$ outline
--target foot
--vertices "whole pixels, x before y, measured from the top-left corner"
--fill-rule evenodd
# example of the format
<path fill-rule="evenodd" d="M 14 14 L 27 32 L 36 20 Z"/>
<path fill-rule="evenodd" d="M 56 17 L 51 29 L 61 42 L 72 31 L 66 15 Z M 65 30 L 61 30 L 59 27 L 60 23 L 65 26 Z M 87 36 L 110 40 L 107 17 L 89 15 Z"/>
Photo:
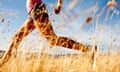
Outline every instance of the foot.
<path fill-rule="evenodd" d="M 87 44 L 86 49 L 84 52 L 97 52 L 97 46 L 95 45 L 96 46 L 88 45 Z"/>
<path fill-rule="evenodd" d="M 96 45 L 94 46 L 90 46 L 89 44 L 88 48 L 88 52 L 90 52 L 91 60 L 90 59 L 92 69 L 95 69 L 96 65 L 97 57 L 97 46 Z"/>

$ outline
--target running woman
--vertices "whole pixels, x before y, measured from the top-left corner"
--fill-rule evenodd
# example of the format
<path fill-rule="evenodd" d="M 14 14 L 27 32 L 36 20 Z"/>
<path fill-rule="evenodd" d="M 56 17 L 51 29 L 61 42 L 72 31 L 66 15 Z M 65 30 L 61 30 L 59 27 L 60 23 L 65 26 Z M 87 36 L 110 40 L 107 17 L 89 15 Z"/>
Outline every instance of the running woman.
<path fill-rule="evenodd" d="M 26 4 L 27 10 L 29 15 L 25 22 L 24 23 L 16 33 L 13 37 L 13 38 L 8 49 L 4 54 L 1 60 L 0 61 L 0 66 L 1 66 L 8 61 L 11 56 L 14 52 L 16 52 L 17 49 L 23 39 L 24 38 L 31 32 L 36 28 L 37 29 L 39 33 L 41 33 L 44 38 L 49 42 L 51 46 L 60 46 L 71 49 L 80 50 L 83 52 L 87 52 L 91 50 L 92 46 L 85 45 L 81 43 L 78 42 L 66 37 L 63 37 L 56 35 L 52 27 L 51 23 L 49 19 L 48 11 L 45 4 L 41 1 L 43 0 L 25 0 L 27 1 Z M 63 0 L 58 0 L 58 2 L 55 8 L 54 12 L 57 14 L 60 12 L 62 6 Z"/>

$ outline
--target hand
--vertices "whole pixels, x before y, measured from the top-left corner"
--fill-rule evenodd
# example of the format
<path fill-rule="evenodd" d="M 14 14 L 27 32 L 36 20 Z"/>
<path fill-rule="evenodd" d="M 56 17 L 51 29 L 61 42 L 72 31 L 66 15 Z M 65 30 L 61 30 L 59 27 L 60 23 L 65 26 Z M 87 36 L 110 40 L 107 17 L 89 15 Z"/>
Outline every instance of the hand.
<path fill-rule="evenodd" d="M 55 7 L 54 12 L 56 14 L 60 13 L 60 11 L 62 7 L 63 0 L 58 0 L 57 6 Z"/>

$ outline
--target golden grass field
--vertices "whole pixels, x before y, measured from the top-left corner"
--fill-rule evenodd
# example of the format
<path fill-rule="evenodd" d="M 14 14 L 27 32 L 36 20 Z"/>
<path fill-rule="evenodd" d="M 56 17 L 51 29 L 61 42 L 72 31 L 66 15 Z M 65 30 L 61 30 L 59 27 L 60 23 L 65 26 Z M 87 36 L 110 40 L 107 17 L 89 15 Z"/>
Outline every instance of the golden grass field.
<path fill-rule="evenodd" d="M 54 27 L 54 29 L 61 33 L 61 32 L 66 31 L 64 32 L 70 35 L 73 35 L 73 38 L 76 38 L 76 40 L 85 41 L 89 41 L 93 42 L 93 45 L 97 43 L 98 42 L 103 49 L 102 44 L 102 43 L 108 44 L 108 47 L 106 48 L 115 50 L 120 48 L 119 41 L 120 41 L 119 36 L 120 31 L 119 30 L 119 19 L 114 21 L 116 21 L 116 26 L 112 26 L 106 25 L 106 19 L 110 20 L 109 19 L 109 16 L 111 19 L 118 18 L 116 17 L 111 18 L 113 17 L 111 16 L 116 12 L 115 14 L 117 14 L 116 10 L 117 4 L 117 2 L 113 2 L 116 0 L 108 1 L 108 2 L 105 6 L 107 6 L 106 11 L 104 10 L 104 6 L 101 11 L 99 13 L 99 7 L 96 1 L 95 5 L 91 6 L 90 4 L 92 4 L 92 1 L 88 2 L 88 4 L 86 4 L 86 0 L 76 0 L 70 0 L 70 1 L 70 3 L 66 3 L 69 2 L 69 1 L 65 0 L 64 0 L 66 5 L 68 4 L 68 7 L 65 7 L 65 11 L 63 11 L 63 14 L 59 15 L 58 22 L 56 18 L 56 17 L 52 16 L 52 11 L 50 14 L 51 23 L 53 23 Z M 110 53 L 108 56 L 108 54 L 100 53 L 97 55 L 97 58 L 96 65 L 93 70 L 92 65 L 91 54 L 70 55 L 54 56 L 47 54 L 42 54 L 24 53 L 17 53 L 17 55 L 12 55 L 12 56 L 9 61 L 2 66 L 0 68 L 0 72 L 120 72 L 120 53 L 118 52 L 117 52 L 114 54 Z M 12 20 L 17 20 L 14 18 L 15 16 L 19 22 L 19 13 L 17 18 L 17 13 L 11 12 L 1 12 L 0 10 L 1 14 L 0 18 L 2 25 L 1 23 L 1 27 L 3 27 L 3 30 L 0 31 L 0 41 L 1 48 L 5 48 L 7 46 L 6 42 L 8 42 L 9 38 L 8 32 L 12 33 L 14 30 L 14 24 Z M 33 31 L 33 35 L 28 37 L 28 41 L 26 40 L 24 40 L 22 44 L 23 44 L 17 49 L 22 48 L 22 51 L 25 51 L 25 48 L 28 52 L 29 50 L 29 48 L 35 48 L 39 45 L 40 47 L 37 48 L 40 48 L 42 48 L 41 42 L 43 39 L 38 38 L 40 37 L 36 31 L 35 35 Z M 84 33 L 85 26 L 89 25 L 93 20 L 93 25 L 90 26 L 92 27 L 88 30 L 89 31 Z M 77 23 L 77 25 L 75 28 L 72 24 L 75 20 L 79 18 L 80 16 L 80 19 Z M 73 29 L 73 32 L 76 31 L 77 26 L 79 27 L 79 25 L 82 26 L 78 32 L 72 34 L 72 30 L 71 29 Z M 94 31 L 94 22 L 96 23 L 96 27 L 95 32 L 93 35 L 91 33 L 93 29 Z M 7 22 L 6 15 L 13 17 L 9 21 L 9 18 Z M 103 18 L 102 23 L 99 23 L 99 18 L 104 17 L 105 14 L 105 18 Z M 112 10 L 113 10 L 113 14 L 111 15 L 109 15 L 109 9 Z M 98 9 L 98 13 L 94 18 L 93 13 L 96 12 L 96 14 Z M 112 46 L 112 43 L 116 45 L 118 47 L 109 47 Z M 71 24 L 70 29 L 67 29 L 68 24 Z M 49 8 L 52 8 L 52 5 L 54 6 L 54 4 L 51 4 L 50 3 L 51 7 Z M 1 6 L 2 4 L 1 0 L 0 2 Z M 75 7 L 76 4 L 79 7 Z M 8 4 L 3 4 L 3 5 L 7 5 Z M 20 11 L 21 13 L 24 11 Z M 110 33 L 110 35 L 106 35 Z M 3 46 L 5 43 L 5 47 Z M 71 16 L 68 15 L 72 14 L 71 15 Z M 112 21 L 109 22 L 112 23 Z M 94 36 L 94 34 L 95 34 L 95 38 Z M 100 0 L 95 0 L 98 1 Z M 80 7 L 81 9 L 78 8 Z M 13 26 L 13 27 L 9 27 L 12 26 Z M 90 37 L 89 35 L 90 32 Z M 43 42 L 44 45 L 44 40 Z M 11 0 L 13 1 L 15 0 Z M 51 1 L 53 0 L 49 0 Z M 106 12 L 107 10 L 107 14 Z M 98 20 L 97 18 L 98 16 Z M 114 36 L 115 34 L 115 38 Z"/>
<path fill-rule="evenodd" d="M 91 56 L 87 54 L 79 55 L 59 56 L 60 57 L 54 56 L 50 56 L 46 54 L 44 55 L 39 56 L 41 55 L 25 54 L 20 54 L 22 55 L 12 56 L 11 58 L 7 63 L 0 68 L 0 72 L 120 72 L 120 54 L 112 54 L 108 56 L 107 54 L 99 54 L 98 57 L 96 64 L 96 66 L 93 71 L 91 64 Z"/>

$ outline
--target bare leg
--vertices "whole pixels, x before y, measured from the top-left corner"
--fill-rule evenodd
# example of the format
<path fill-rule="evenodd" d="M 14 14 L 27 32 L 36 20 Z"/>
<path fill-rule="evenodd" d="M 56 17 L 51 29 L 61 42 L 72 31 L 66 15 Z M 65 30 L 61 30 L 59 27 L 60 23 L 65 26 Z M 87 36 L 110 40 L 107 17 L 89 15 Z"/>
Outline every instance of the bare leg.
<path fill-rule="evenodd" d="M 43 36 L 44 37 L 46 38 L 49 43 L 53 46 L 60 46 L 72 49 L 80 50 L 84 52 L 88 51 L 90 48 L 87 48 L 89 47 L 81 43 L 75 41 L 71 39 L 66 37 L 62 37 L 58 36 L 55 34 L 50 22 L 49 19 L 47 12 L 47 10 L 44 4 L 40 5 L 39 4 L 37 5 L 36 6 L 33 10 L 32 9 L 31 16 L 34 20 L 34 24 L 35 26 L 38 30 Z"/>
<path fill-rule="evenodd" d="M 0 62 L 0 66 L 1 66 L 8 61 L 12 54 L 13 50 L 16 50 L 23 39 L 25 37 L 32 31 L 33 31 L 34 27 L 35 28 L 33 24 L 33 20 L 29 18 L 28 18 L 18 31 L 16 33 L 13 37 L 12 42 L 11 41 L 10 45 L 8 49 L 4 54 L 1 61 Z"/>

